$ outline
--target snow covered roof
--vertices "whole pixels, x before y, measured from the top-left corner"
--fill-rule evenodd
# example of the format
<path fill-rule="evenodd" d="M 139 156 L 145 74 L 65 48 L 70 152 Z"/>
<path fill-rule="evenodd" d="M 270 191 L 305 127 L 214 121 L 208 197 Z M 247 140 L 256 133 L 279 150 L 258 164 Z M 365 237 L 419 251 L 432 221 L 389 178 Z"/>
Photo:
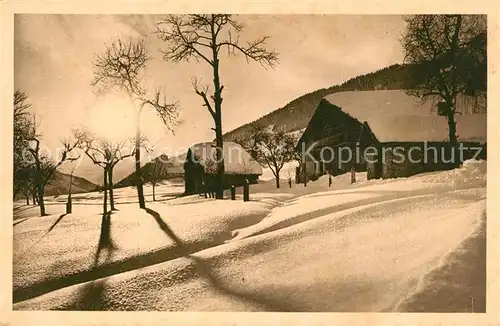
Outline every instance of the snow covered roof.
<path fill-rule="evenodd" d="M 345 112 L 362 123 L 366 121 L 377 138 L 380 142 L 399 141 L 448 141 L 448 126 L 446 117 L 436 115 L 436 110 L 431 109 L 437 105 L 437 99 L 422 102 L 417 98 L 407 95 L 403 90 L 380 90 L 376 91 L 351 91 L 331 94 L 325 97 L 328 102 L 340 108 Z M 457 128 L 457 136 L 460 141 L 473 141 L 486 142 L 486 131 L 487 123 L 486 114 L 465 114 L 456 116 Z M 464 100 L 458 100 L 458 110 L 469 107 L 471 103 Z"/>
<path fill-rule="evenodd" d="M 224 142 L 223 144 L 224 166 L 226 174 L 247 174 L 262 175 L 262 166 L 252 158 L 250 154 L 243 149 L 240 145 L 234 142 Z M 190 149 L 191 155 L 205 168 L 207 168 L 207 162 L 214 161 L 216 152 L 213 142 L 205 142 L 193 145 Z"/>

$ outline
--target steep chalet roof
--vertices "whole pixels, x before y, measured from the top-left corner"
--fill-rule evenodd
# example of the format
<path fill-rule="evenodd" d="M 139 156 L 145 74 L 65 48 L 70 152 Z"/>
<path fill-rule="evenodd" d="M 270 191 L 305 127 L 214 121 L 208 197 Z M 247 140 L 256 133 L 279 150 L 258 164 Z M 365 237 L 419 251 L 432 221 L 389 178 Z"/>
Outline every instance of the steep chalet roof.
<path fill-rule="evenodd" d="M 223 142 L 223 149 L 225 174 L 245 174 L 262 175 L 262 166 L 252 158 L 249 153 L 244 150 L 240 145 L 234 142 Z M 190 155 L 197 160 L 204 168 L 209 170 L 210 168 L 216 153 L 213 142 L 206 142 L 193 145 L 189 150 L 185 159 L 188 160 Z"/>
<path fill-rule="evenodd" d="M 423 103 L 417 98 L 407 95 L 401 90 L 380 90 L 376 91 L 354 91 L 331 94 L 325 98 L 328 102 L 340 108 L 344 112 L 362 123 L 366 121 L 377 138 L 380 142 L 399 141 L 403 142 L 418 141 L 449 141 L 447 118 L 438 115 L 431 109 L 437 105 L 437 100 L 429 100 Z M 487 130 L 487 123 L 486 114 L 465 114 L 456 116 L 458 141 L 471 141 L 486 142 Z M 457 104 L 460 109 L 468 107 L 471 103 L 460 99 Z"/>

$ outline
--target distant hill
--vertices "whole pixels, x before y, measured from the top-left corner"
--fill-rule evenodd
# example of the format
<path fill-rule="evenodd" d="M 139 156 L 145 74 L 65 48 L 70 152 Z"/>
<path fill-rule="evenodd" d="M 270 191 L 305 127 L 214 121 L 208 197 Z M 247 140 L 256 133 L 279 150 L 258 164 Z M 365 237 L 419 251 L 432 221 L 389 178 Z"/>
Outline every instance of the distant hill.
<path fill-rule="evenodd" d="M 171 158 L 167 158 L 162 155 L 155 159 L 145 164 L 141 168 L 142 173 L 149 170 L 153 164 L 163 164 L 167 170 L 168 175 L 167 180 L 172 179 L 183 178 L 184 172 L 183 164 L 184 162 L 184 156 L 175 157 Z M 116 188 L 131 186 L 135 185 L 135 177 L 136 173 L 135 170 L 130 174 L 121 180 L 117 183 L 114 184 Z"/>
<path fill-rule="evenodd" d="M 71 175 L 56 171 L 54 175 L 54 180 L 47 185 L 45 189 L 45 195 L 52 196 L 57 195 L 68 194 L 69 190 L 69 186 Z M 72 193 L 80 193 L 91 192 L 95 190 L 98 186 L 84 178 L 76 176 L 73 176 L 72 183 Z"/>
<path fill-rule="evenodd" d="M 263 126 L 268 126 L 272 125 L 277 129 L 287 132 L 291 132 L 305 128 L 322 98 L 334 93 L 349 91 L 374 90 L 384 90 L 407 89 L 409 75 L 414 66 L 395 64 L 377 71 L 356 77 L 350 79 L 342 84 L 317 90 L 295 99 L 284 106 L 256 120 L 242 126 L 223 135 L 224 140 L 229 141 L 233 141 L 240 138 L 244 138 L 250 130 L 251 123 L 257 123 Z"/>

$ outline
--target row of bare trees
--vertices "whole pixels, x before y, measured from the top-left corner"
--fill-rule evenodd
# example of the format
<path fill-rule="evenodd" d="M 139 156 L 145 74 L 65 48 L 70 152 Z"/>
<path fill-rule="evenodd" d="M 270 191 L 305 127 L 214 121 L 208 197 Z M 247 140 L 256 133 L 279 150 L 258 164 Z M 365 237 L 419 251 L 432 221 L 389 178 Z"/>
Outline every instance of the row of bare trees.
<path fill-rule="evenodd" d="M 200 82 L 201 78 L 193 78 L 194 93 L 201 97 L 203 106 L 207 109 L 214 121 L 215 143 L 217 160 L 216 197 L 220 199 L 223 197 L 223 187 L 224 163 L 223 159 L 222 94 L 223 88 L 220 72 L 222 51 L 227 51 L 227 58 L 240 53 L 247 61 L 255 61 L 266 67 L 273 67 L 278 61 L 278 53 L 266 49 L 267 36 L 258 38 L 245 42 L 240 41 L 240 35 L 245 27 L 236 21 L 231 14 L 212 14 L 204 15 L 194 14 L 192 15 L 170 15 L 158 21 L 154 34 L 165 43 L 162 51 L 164 60 L 176 63 L 194 60 L 205 63 L 211 68 L 213 79 L 211 87 Z M 140 161 L 141 155 L 141 130 L 140 123 L 142 111 L 148 107 L 154 109 L 169 131 L 176 125 L 178 117 L 178 102 L 167 102 L 165 94 L 158 90 L 150 96 L 141 82 L 141 75 L 151 57 L 148 52 L 145 40 L 132 40 L 128 42 L 118 40 L 107 46 L 105 52 L 97 56 L 94 65 L 94 79 L 91 84 L 100 92 L 113 88 L 124 92 L 136 108 L 135 121 L 136 125 L 135 144 L 135 174 L 139 206 L 145 209 L 145 204 L 143 188 L 144 178 L 142 174 Z"/>
<path fill-rule="evenodd" d="M 79 144 L 77 140 L 67 138 L 62 141 L 62 151 L 60 157 L 55 157 L 45 150 L 41 143 L 42 139 L 42 135 L 39 131 L 39 120 L 35 114 L 29 111 L 32 103 L 29 103 L 27 94 L 17 89 L 14 94 L 13 107 L 14 105 L 13 138 L 14 160 L 13 164 L 14 168 L 14 198 L 21 193 L 25 195 L 28 205 L 30 193 L 34 203 L 39 204 L 41 217 L 46 215 L 44 197 L 46 185 L 54 178 L 56 170 L 64 163 L 77 160 L 80 157 L 74 153 Z"/>
<path fill-rule="evenodd" d="M 38 131 L 39 121 L 35 114 L 29 111 L 30 105 L 27 94 L 18 90 L 14 94 L 14 196 L 24 195 L 29 206 L 31 197 L 34 204 L 39 204 L 41 217 L 47 215 L 44 198 L 46 186 L 54 179 L 56 170 L 64 163 L 78 160 L 83 154 L 94 164 L 100 167 L 103 172 L 103 187 L 104 192 L 103 209 L 105 215 L 108 211 L 108 193 L 110 210 L 116 210 L 113 192 L 114 187 L 113 170 L 118 163 L 136 154 L 135 140 L 110 141 L 100 138 L 84 127 L 74 129 L 72 135 L 61 142 L 62 150 L 60 157 L 55 157 L 42 147 L 42 134 Z M 145 172 L 145 180 L 153 185 L 153 188 L 168 175 L 161 162 L 156 162 Z M 148 145 L 145 137 L 140 138 L 139 145 L 144 148 Z"/>

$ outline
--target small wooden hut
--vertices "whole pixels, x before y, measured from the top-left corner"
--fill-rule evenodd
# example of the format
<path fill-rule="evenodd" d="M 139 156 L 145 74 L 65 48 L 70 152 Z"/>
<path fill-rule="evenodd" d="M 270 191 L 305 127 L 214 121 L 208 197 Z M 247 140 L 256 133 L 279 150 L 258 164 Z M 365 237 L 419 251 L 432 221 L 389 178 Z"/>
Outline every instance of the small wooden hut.
<path fill-rule="evenodd" d="M 206 142 L 192 145 L 187 153 L 184 165 L 185 194 L 193 194 L 214 191 L 215 179 L 217 168 L 215 143 L 211 142 Z M 233 185 L 237 187 L 243 186 L 246 179 L 251 184 L 258 183 L 258 179 L 262 172 L 262 167 L 239 144 L 232 142 L 224 142 L 223 146 L 224 166 L 225 173 L 223 179 L 223 185 L 224 189 L 228 189 Z"/>

